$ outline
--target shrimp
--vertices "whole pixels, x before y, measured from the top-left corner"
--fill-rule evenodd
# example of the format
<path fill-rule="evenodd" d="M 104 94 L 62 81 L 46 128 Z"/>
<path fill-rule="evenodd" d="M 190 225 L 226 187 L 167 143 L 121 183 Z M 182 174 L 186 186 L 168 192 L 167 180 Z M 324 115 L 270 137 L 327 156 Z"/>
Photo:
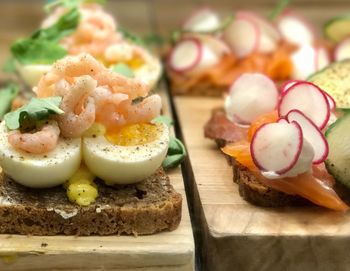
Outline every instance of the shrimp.
<path fill-rule="evenodd" d="M 139 103 L 135 104 L 128 104 L 126 108 L 126 117 L 128 124 L 132 124 L 145 122 L 149 122 L 160 114 L 162 105 L 161 98 L 159 95 L 155 94 L 150 96 L 149 96 Z"/>
<path fill-rule="evenodd" d="M 112 93 L 109 89 L 102 87 L 97 87 L 94 96 L 96 104 L 96 121 L 101 123 L 107 127 L 119 127 L 123 125 L 126 121 L 123 115 L 119 112 L 119 108 L 122 103 L 128 100 L 128 95 L 121 93 Z"/>
<path fill-rule="evenodd" d="M 134 99 L 138 97 L 143 97 L 147 95 L 150 89 L 149 86 L 143 83 L 136 79 L 128 78 L 121 75 L 110 70 L 105 69 L 104 71 L 97 73 L 94 77 L 98 82 L 102 86 L 107 86 L 111 89 L 113 93 L 123 93 L 128 95 L 130 99 Z"/>
<path fill-rule="evenodd" d="M 85 75 L 89 75 L 93 77 L 99 72 L 103 71 L 105 69 L 103 65 L 90 55 L 86 54 L 82 54 L 78 56 L 73 56 L 64 58 L 58 61 L 53 65 L 52 69 L 41 78 L 36 88 L 33 89 L 39 98 L 53 96 L 55 93 L 55 85 L 59 80 L 64 79 L 71 83 L 74 81 L 74 77 L 77 77 Z"/>
<path fill-rule="evenodd" d="M 96 80 L 87 75 L 76 78 L 76 82 L 69 86 L 69 90 L 63 90 L 58 87 L 58 93 L 64 93 L 63 99 L 61 103 L 61 108 L 65 113 L 57 117 L 59 127 L 60 127 L 62 135 L 65 137 L 80 137 L 85 131 L 91 127 L 95 120 L 95 114 L 96 110 L 95 105 L 95 101 L 92 96 L 97 84 Z M 60 85 L 60 87 L 64 88 L 65 84 Z"/>
<path fill-rule="evenodd" d="M 44 125 L 41 130 L 34 133 L 22 133 L 18 130 L 11 133 L 8 137 L 8 142 L 15 148 L 19 150 L 35 154 L 40 154 L 47 153 L 55 149 L 59 138 L 60 130 L 56 121 L 51 121 Z"/>

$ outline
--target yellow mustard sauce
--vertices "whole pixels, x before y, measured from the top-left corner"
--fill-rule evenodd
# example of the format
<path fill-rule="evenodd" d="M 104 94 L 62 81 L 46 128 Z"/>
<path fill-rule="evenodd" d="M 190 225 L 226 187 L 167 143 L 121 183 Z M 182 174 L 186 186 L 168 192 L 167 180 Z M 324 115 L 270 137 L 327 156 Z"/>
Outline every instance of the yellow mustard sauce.
<path fill-rule="evenodd" d="M 156 124 L 139 123 L 141 124 L 135 124 L 126 126 L 122 128 L 117 132 L 109 133 L 108 131 L 105 136 L 108 141 L 115 145 L 126 146 L 130 146 L 141 145 L 149 143 L 156 140 L 160 136 L 161 132 L 161 126 Z"/>
<path fill-rule="evenodd" d="M 81 206 L 87 206 L 94 202 L 98 196 L 98 190 L 96 185 L 94 182 L 95 177 L 83 164 L 78 170 L 65 184 L 65 186 L 68 198 L 72 203 L 75 203 Z"/>

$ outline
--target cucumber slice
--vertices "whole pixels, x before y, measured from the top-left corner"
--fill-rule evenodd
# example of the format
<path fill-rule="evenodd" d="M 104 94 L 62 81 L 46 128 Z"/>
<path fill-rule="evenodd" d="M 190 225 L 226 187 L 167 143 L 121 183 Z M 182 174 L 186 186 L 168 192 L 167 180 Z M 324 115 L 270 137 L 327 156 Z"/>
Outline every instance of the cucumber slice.
<path fill-rule="evenodd" d="M 334 178 L 350 188 L 350 132 L 349 134 L 350 126 L 350 114 L 346 114 L 339 119 L 328 128 L 325 135 L 328 141 L 329 147 L 329 152 L 327 160 L 325 162 L 328 171 Z"/>
<path fill-rule="evenodd" d="M 330 40 L 336 42 L 338 42 L 350 34 L 350 15 L 345 15 L 341 16 L 338 16 L 333 18 L 326 22 L 323 29 L 324 33 L 325 36 Z"/>
<path fill-rule="evenodd" d="M 342 108 L 350 108 L 350 58 L 342 61 L 333 63 L 322 70 L 310 76 L 307 80 L 315 84 L 332 96 L 336 102 L 336 106 Z"/>

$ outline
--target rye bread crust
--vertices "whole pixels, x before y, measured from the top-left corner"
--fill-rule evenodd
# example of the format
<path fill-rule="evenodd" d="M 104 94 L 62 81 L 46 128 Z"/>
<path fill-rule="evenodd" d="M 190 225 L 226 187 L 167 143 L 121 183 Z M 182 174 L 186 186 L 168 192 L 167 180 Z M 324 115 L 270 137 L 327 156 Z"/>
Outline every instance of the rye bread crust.
<path fill-rule="evenodd" d="M 272 189 L 259 181 L 251 171 L 236 161 L 232 157 L 225 155 L 229 165 L 232 166 L 233 174 L 233 181 L 238 184 L 240 196 L 252 204 L 264 207 L 273 207 L 296 206 L 311 204 L 308 201 L 298 196 L 291 195 Z M 205 126 L 205 136 L 209 138 L 214 139 L 219 149 L 229 143 L 243 138 L 237 138 L 240 136 L 244 136 L 244 133 L 237 134 L 237 131 L 232 130 L 236 128 L 231 124 L 230 128 L 227 128 L 227 124 L 222 119 L 224 116 L 223 111 L 225 110 L 216 108 L 217 109 L 212 110 L 212 116 Z M 217 121 L 220 121 L 224 127 L 219 126 Z M 229 129 L 232 129 L 231 135 Z M 235 138 L 235 140 L 231 139 Z"/>
<path fill-rule="evenodd" d="M 159 169 L 154 175 L 137 184 L 113 187 L 107 186 L 100 182 L 98 183 L 99 195 L 96 202 L 87 207 L 80 207 L 68 201 L 65 190 L 61 187 L 40 190 L 27 188 L 17 184 L 2 173 L 0 177 L 0 233 L 32 235 L 79 235 L 83 236 L 94 235 L 143 235 L 152 234 L 162 231 L 171 231 L 177 228 L 181 220 L 182 198 L 180 194 L 175 191 L 163 169 Z"/>

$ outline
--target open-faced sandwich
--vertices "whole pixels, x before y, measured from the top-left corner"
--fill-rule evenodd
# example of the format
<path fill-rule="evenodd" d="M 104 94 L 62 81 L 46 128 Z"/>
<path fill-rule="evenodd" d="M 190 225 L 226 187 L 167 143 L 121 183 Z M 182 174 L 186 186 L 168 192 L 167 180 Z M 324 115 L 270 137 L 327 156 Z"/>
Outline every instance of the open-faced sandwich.
<path fill-rule="evenodd" d="M 263 73 L 275 81 L 283 81 L 291 79 L 303 80 L 311 74 L 323 68 L 330 63 L 330 47 L 327 42 L 321 40 L 311 24 L 293 11 L 280 6 L 267 18 L 254 12 L 241 10 L 236 11 L 232 17 L 223 18 L 215 11 L 209 8 L 200 9 L 188 18 L 176 34 L 172 47 L 167 57 L 167 72 L 173 93 L 177 94 L 194 95 L 201 94 L 205 95 L 218 96 L 225 92 L 235 79 L 239 77 L 242 73 L 253 72 Z"/>
<path fill-rule="evenodd" d="M 169 127 L 158 119 L 162 105 L 160 96 L 149 94 L 150 86 L 135 78 L 128 78 L 109 69 L 89 54 L 80 54 L 76 56 L 68 56 L 54 63 L 41 79 L 34 89 L 35 97 L 23 106 L 5 115 L 4 120 L 0 125 L 0 165 L 2 169 L 0 184 L 0 233 L 11 233 L 41 235 L 65 234 L 70 235 L 151 234 L 165 230 L 174 230 L 181 221 L 182 196 L 174 190 L 162 167 L 169 145 Z"/>
<path fill-rule="evenodd" d="M 345 211 L 349 208 L 338 195 L 335 188 L 335 180 L 339 181 L 349 186 L 349 179 L 348 166 L 350 139 L 345 131 L 349 124 L 350 116 L 346 115 L 336 119 L 343 114 L 335 111 L 337 102 L 341 100 L 340 95 L 334 100 L 330 94 L 313 83 L 305 81 L 292 81 L 278 89 L 272 80 L 263 74 L 253 73 L 245 73 L 234 81 L 226 98 L 224 108 L 213 110 L 212 116 L 205 127 L 205 136 L 215 140 L 221 149 L 228 157 L 233 168 L 234 180 L 239 186 L 240 195 L 248 201 L 256 205 L 270 207 L 302 205 L 311 203 L 338 211 Z"/>
<path fill-rule="evenodd" d="M 151 87 L 155 85 L 160 77 L 162 68 L 159 59 L 154 56 L 144 47 L 130 40 L 129 35 L 123 28 L 119 26 L 112 16 L 105 11 L 98 1 L 87 1 L 83 0 L 65 1 L 57 0 L 47 5 L 46 9 L 48 13 L 47 18 L 42 22 L 41 27 L 37 30 L 28 38 L 17 40 L 11 47 L 13 65 L 23 80 L 30 86 L 35 86 L 43 74 L 49 71 L 53 63 L 67 55 L 78 55 L 81 53 L 87 53 L 93 56 L 110 69 L 132 78 L 134 77 L 147 84 Z"/>

